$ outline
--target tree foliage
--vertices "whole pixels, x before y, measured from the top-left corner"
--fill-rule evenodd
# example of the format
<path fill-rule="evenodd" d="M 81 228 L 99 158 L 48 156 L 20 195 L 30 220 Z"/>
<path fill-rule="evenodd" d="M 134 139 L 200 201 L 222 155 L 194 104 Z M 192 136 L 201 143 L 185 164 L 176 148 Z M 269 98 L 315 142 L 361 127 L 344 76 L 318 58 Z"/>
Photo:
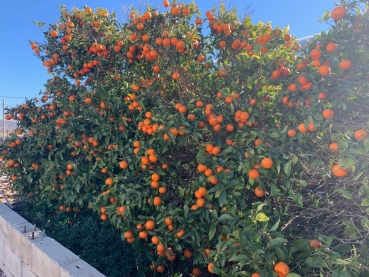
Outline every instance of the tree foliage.
<path fill-rule="evenodd" d="M 19 127 L 12 139 L 2 145 L 3 159 L 7 161 L 6 172 L 11 180 L 13 189 L 27 196 L 30 202 L 60 212 L 79 212 L 84 209 L 93 209 L 99 217 L 122 231 L 122 238 L 148 252 L 152 270 L 172 276 L 175 271 L 209 274 L 240 276 L 305 276 L 361 276 L 368 271 L 369 207 L 368 160 L 369 146 L 368 131 L 369 29 L 368 12 L 363 7 L 368 1 L 343 2 L 322 18 L 331 25 L 330 30 L 317 36 L 300 49 L 298 41 L 288 33 L 288 28 L 280 29 L 264 23 L 253 24 L 249 17 L 239 21 L 235 10 L 229 11 L 222 6 L 206 13 L 206 18 L 201 18 L 196 5 L 165 2 L 169 12 L 161 13 L 149 7 L 143 14 L 133 9 L 128 22 L 119 23 L 107 10 L 86 8 L 69 10 L 62 6 L 60 20 L 46 28 L 44 43 L 30 42 L 33 50 L 54 77 L 45 85 L 46 90 L 38 99 L 32 99 L 8 112 L 7 119 L 18 120 Z"/>

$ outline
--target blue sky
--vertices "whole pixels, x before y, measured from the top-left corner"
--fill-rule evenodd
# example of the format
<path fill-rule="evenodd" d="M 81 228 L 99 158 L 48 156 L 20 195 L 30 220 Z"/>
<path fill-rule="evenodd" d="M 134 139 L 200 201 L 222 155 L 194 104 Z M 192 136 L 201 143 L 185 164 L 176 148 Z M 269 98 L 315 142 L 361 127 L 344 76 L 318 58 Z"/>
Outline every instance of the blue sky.
<path fill-rule="evenodd" d="M 0 52 L 0 99 L 5 98 L 7 106 L 13 106 L 22 103 L 25 97 L 31 98 L 37 96 L 39 91 L 43 89 L 43 85 L 50 76 L 41 62 L 34 54 L 29 45 L 29 40 L 43 42 L 43 35 L 41 31 L 32 21 L 36 20 L 41 22 L 54 23 L 59 17 L 58 4 L 63 4 L 70 8 L 75 7 L 80 8 L 86 5 L 93 8 L 103 7 L 116 12 L 119 20 L 124 18 L 124 9 L 134 4 L 135 7 L 143 7 L 149 3 L 153 7 L 163 9 L 161 0 L 139 0 L 135 1 L 101 0 L 38 0 L 34 1 L 24 0 L 14 0 L 10 1 L 3 1 L 0 11 L 0 39 L 2 48 Z M 249 4 L 254 11 L 251 15 L 253 24 L 260 21 L 267 22 L 272 21 L 272 27 L 278 26 L 282 28 L 289 25 L 291 34 L 300 38 L 328 29 L 327 24 L 317 22 L 325 12 L 334 8 L 334 2 L 330 0 L 256 0 L 252 2 L 242 0 L 225 1 L 228 8 L 236 7 L 241 15 Z M 219 6 L 220 0 L 196 0 L 204 17 L 205 12 L 215 6 Z M 8 98 L 10 97 L 21 97 L 19 98 Z M 189 3 L 190 1 L 183 1 Z"/>

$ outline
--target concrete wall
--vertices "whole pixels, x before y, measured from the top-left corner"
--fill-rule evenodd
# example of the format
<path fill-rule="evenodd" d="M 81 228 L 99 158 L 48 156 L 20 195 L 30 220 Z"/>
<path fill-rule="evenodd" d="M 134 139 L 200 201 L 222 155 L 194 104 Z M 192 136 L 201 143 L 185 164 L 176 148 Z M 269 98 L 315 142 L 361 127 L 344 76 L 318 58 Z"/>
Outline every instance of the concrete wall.
<path fill-rule="evenodd" d="M 34 226 L 4 204 L 0 202 L 0 269 L 4 272 L 7 277 L 87 277 L 103 277 L 104 275 L 82 260 L 80 258 L 51 238 L 43 236 L 42 232 L 38 229 L 34 230 Z M 34 239 L 32 239 L 32 231 L 34 231 Z M 26 233 L 23 231 L 26 227 Z"/>

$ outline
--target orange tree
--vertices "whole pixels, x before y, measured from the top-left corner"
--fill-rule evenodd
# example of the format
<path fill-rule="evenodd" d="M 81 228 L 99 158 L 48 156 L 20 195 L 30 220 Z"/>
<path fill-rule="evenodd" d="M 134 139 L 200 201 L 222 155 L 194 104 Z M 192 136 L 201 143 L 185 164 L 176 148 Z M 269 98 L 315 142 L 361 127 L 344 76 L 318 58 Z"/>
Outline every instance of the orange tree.
<path fill-rule="evenodd" d="M 165 14 L 149 8 L 142 13 L 132 9 L 128 22 L 120 23 L 107 10 L 86 8 L 69 10 L 62 6 L 60 20 L 46 29 L 44 43 L 30 42 L 33 50 L 54 77 L 45 85 L 46 91 L 40 96 L 8 111 L 6 119 L 16 119 L 19 125 L 11 140 L 4 142 L 1 150 L 7 165 L 5 171 L 11 180 L 13 189 L 27 196 L 30 202 L 58 212 L 79 214 L 82 209 L 93 209 L 99 217 L 122 231 L 122 238 L 133 244 L 135 248 L 147 251 L 150 267 L 145 274 L 172 276 L 176 272 L 188 272 L 195 276 L 210 274 L 240 276 L 361 276 L 368 272 L 369 197 L 368 172 L 368 64 L 368 12 L 357 2 L 343 2 L 322 18 L 331 25 L 331 29 L 318 35 L 303 48 L 285 29 L 272 28 L 270 24 L 252 24 L 249 17 L 239 21 L 235 11 L 228 11 L 223 7 L 206 12 L 206 18 L 201 18 L 196 4 L 172 3 L 164 0 Z"/>

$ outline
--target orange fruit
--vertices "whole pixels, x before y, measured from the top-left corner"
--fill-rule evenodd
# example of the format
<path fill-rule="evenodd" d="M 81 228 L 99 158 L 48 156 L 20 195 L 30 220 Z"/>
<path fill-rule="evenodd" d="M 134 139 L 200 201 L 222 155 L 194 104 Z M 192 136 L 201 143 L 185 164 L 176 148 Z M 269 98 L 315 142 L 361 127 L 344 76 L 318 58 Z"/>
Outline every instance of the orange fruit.
<path fill-rule="evenodd" d="M 164 273 L 165 269 L 163 265 L 159 265 L 158 267 L 157 265 L 157 272 L 160 273 Z"/>
<path fill-rule="evenodd" d="M 263 160 L 262 158 L 261 164 L 264 168 L 269 169 L 273 167 L 273 160 L 270 158 L 264 158 Z"/>
<path fill-rule="evenodd" d="M 317 249 L 323 246 L 323 245 L 318 239 L 314 239 L 309 242 L 310 247 L 316 248 Z"/>
<path fill-rule="evenodd" d="M 348 173 L 348 169 L 344 169 L 342 168 L 337 164 L 332 167 L 332 171 L 333 175 L 335 175 L 337 177 L 343 177 L 347 175 Z"/>
<path fill-rule="evenodd" d="M 167 190 L 167 188 L 165 187 L 160 187 L 158 191 L 159 191 L 160 194 L 165 194 Z"/>
<path fill-rule="evenodd" d="M 146 222 L 145 227 L 147 230 L 154 230 L 156 225 L 155 226 L 155 222 L 152 220 L 150 220 Z"/>
<path fill-rule="evenodd" d="M 180 231 L 176 233 L 176 236 L 179 238 L 183 236 L 186 232 L 185 229 L 181 229 Z"/>
<path fill-rule="evenodd" d="M 159 244 L 159 238 L 157 236 L 153 236 L 151 239 L 151 242 L 154 244 Z"/>
<path fill-rule="evenodd" d="M 327 120 L 329 119 L 333 119 L 334 115 L 334 111 L 330 109 L 326 109 L 322 111 L 323 118 Z"/>
<path fill-rule="evenodd" d="M 318 49 L 313 49 L 310 53 L 310 57 L 314 60 L 320 59 L 320 58 L 322 55 L 321 51 Z"/>
<path fill-rule="evenodd" d="M 172 74 L 172 79 L 174 80 L 178 80 L 180 77 L 179 73 L 177 72 L 176 72 Z"/>
<path fill-rule="evenodd" d="M 184 252 L 184 256 L 189 259 L 192 257 L 192 251 L 189 249 L 185 249 Z"/>
<path fill-rule="evenodd" d="M 344 7 L 340 6 L 339 6 L 335 8 L 334 8 L 331 13 L 331 17 L 336 21 L 342 19 L 346 14 L 346 9 Z"/>
<path fill-rule="evenodd" d="M 338 143 L 334 142 L 335 143 L 331 143 L 329 146 L 329 149 L 333 152 L 334 152 L 338 153 L 339 151 L 339 147 Z"/>
<path fill-rule="evenodd" d="M 355 131 L 354 136 L 355 139 L 358 140 L 364 140 L 366 139 L 368 134 L 367 133 L 365 130 L 360 129 L 360 130 Z"/>
<path fill-rule="evenodd" d="M 315 123 L 314 122 L 310 122 L 308 126 L 308 130 L 312 132 L 316 130 L 315 125 Z"/>
<path fill-rule="evenodd" d="M 259 171 L 256 169 L 250 169 L 248 173 L 249 178 L 253 179 L 257 179 L 260 175 Z"/>
<path fill-rule="evenodd" d="M 327 98 L 327 94 L 323 92 L 320 92 L 318 96 L 318 99 L 321 100 L 325 100 Z"/>
<path fill-rule="evenodd" d="M 302 133 L 306 133 L 308 130 L 309 129 L 305 127 L 305 123 L 302 123 L 298 125 L 298 131 L 300 131 Z"/>
<path fill-rule="evenodd" d="M 330 53 L 334 52 L 337 47 L 337 44 L 336 44 L 332 42 L 331 42 L 327 44 L 326 47 L 326 51 Z"/>
<path fill-rule="evenodd" d="M 147 231 L 140 231 L 139 234 L 139 238 L 144 239 L 148 238 L 149 235 Z"/>
<path fill-rule="evenodd" d="M 125 161 L 121 161 L 119 164 L 120 168 L 125 169 L 128 167 L 128 163 Z"/>
<path fill-rule="evenodd" d="M 128 239 L 132 239 L 134 236 L 132 232 L 133 231 L 128 230 L 130 231 L 126 231 L 124 235 L 125 238 Z"/>
<path fill-rule="evenodd" d="M 323 65 L 319 67 L 318 71 L 322 76 L 326 76 L 330 74 L 329 73 L 331 72 L 330 66 L 329 68 L 327 65 Z"/>
<path fill-rule="evenodd" d="M 278 277 L 285 277 L 289 274 L 290 270 L 287 264 L 283 262 L 278 262 L 276 265 L 275 263 L 274 270 Z"/>
<path fill-rule="evenodd" d="M 160 177 L 160 175 L 156 173 L 153 173 L 151 177 L 152 181 L 159 181 Z"/>
<path fill-rule="evenodd" d="M 159 206 L 161 203 L 161 198 L 159 196 L 155 196 L 157 197 L 154 197 L 153 201 L 155 206 Z"/>
<path fill-rule="evenodd" d="M 192 271 L 192 275 L 196 277 L 201 276 L 201 270 L 198 268 L 193 268 Z"/>
<path fill-rule="evenodd" d="M 205 200 L 202 198 L 198 198 L 200 199 L 197 199 L 196 203 L 198 207 L 204 207 L 205 203 Z"/>
<path fill-rule="evenodd" d="M 210 273 L 214 273 L 213 268 L 214 267 L 215 267 L 213 262 L 210 262 L 207 267 L 207 268 L 209 272 Z"/>
<path fill-rule="evenodd" d="M 114 183 L 114 179 L 110 177 L 108 178 L 107 178 L 105 182 L 107 186 L 108 185 L 113 185 Z"/>
<path fill-rule="evenodd" d="M 254 190 L 255 195 L 258 197 L 264 197 L 265 195 L 265 189 L 263 188 L 256 187 Z"/>
<path fill-rule="evenodd" d="M 254 273 L 250 276 L 253 277 L 260 277 L 260 274 L 258 273 Z"/>
<path fill-rule="evenodd" d="M 339 67 L 343 70 L 347 70 L 351 68 L 352 64 L 350 60 L 346 59 L 344 60 L 342 60 L 339 65 Z"/>
<path fill-rule="evenodd" d="M 289 131 L 288 129 L 287 135 L 290 137 L 294 137 L 296 135 L 296 131 L 294 129 L 290 129 Z"/>

